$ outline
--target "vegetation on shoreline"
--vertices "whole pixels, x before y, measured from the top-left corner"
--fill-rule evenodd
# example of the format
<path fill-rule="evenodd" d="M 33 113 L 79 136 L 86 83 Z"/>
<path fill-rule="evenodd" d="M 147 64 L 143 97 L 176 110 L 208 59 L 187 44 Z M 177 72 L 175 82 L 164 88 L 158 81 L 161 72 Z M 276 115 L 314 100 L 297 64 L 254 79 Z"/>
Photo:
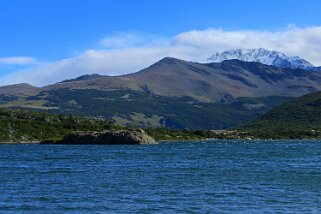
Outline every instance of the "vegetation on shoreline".
<path fill-rule="evenodd" d="M 60 139 L 67 135 L 76 131 L 98 131 L 114 129 L 119 129 L 120 127 L 113 125 L 111 122 L 100 120 L 76 117 L 72 116 L 56 115 L 45 113 L 31 111 L 21 110 L 15 110 L 4 108 L 0 108 L 0 142 L 21 142 L 48 140 L 55 140 Z"/>
<path fill-rule="evenodd" d="M 0 108 L 0 142 L 21 142 L 44 141 L 55 141 L 60 140 L 66 136 L 78 132 L 117 130 L 134 130 L 139 129 L 136 127 L 126 127 L 115 125 L 110 121 L 72 116 L 65 116 L 61 114 L 57 115 L 53 114 L 24 110 L 14 110 L 6 108 Z M 146 133 L 158 141 L 171 141 L 200 140 L 212 138 L 216 138 L 220 139 L 227 138 L 234 138 L 233 133 L 228 136 L 225 134 L 229 131 L 224 131 L 194 130 L 183 130 L 185 131 L 163 128 L 145 128 Z"/>
<path fill-rule="evenodd" d="M 163 141 L 185 141 L 196 140 L 217 139 L 234 139 L 245 138 L 249 135 L 248 132 L 240 132 L 236 130 L 183 130 L 185 131 L 163 128 L 148 128 L 150 129 L 145 129 L 146 132 L 156 140 Z"/>
<path fill-rule="evenodd" d="M 181 141 L 188 140 L 198 140 L 207 138 L 201 133 L 196 132 L 198 131 L 183 131 L 171 129 L 161 128 L 149 128 L 144 130 L 156 140 L 161 141 L 168 141 L 173 140 L 171 141 L 176 141 L 183 140 Z"/>
<path fill-rule="evenodd" d="M 60 140 L 64 137 L 73 133 L 80 132 L 114 130 L 135 130 L 135 127 L 124 127 L 115 125 L 110 121 L 96 119 L 61 115 L 63 114 L 56 115 L 47 113 L 24 110 L 14 110 L 6 108 L 0 108 L 0 142 L 25 142 L 54 140 L 52 141 Z M 157 140 L 192 140 L 203 139 L 207 137 L 206 131 L 185 131 L 173 130 L 162 128 L 145 129 L 147 133 Z"/>

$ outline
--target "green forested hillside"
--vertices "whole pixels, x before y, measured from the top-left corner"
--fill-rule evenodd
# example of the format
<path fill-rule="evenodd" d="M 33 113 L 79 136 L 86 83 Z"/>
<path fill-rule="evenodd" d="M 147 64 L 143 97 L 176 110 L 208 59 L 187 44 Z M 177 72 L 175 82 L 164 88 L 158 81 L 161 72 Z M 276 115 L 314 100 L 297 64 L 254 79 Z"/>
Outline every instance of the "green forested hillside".
<path fill-rule="evenodd" d="M 68 134 L 75 131 L 97 131 L 109 129 L 113 128 L 112 124 L 106 121 L 89 119 L 70 116 L 58 115 L 54 115 L 46 113 L 42 113 L 30 111 L 20 110 L 13 110 L 4 108 L 0 108 L 0 142 L 34 141 L 45 140 L 50 140 L 59 139 Z"/>
<path fill-rule="evenodd" d="M 239 127 L 241 129 L 251 130 L 254 135 L 258 137 L 265 137 L 280 138 L 284 137 L 291 138 L 314 137 L 320 137 L 321 127 L 321 92 L 317 92 L 300 97 L 293 100 L 285 103 L 269 111 L 261 116 L 257 119 L 251 122 L 245 124 Z"/>
<path fill-rule="evenodd" d="M 48 91 L 44 98 L 43 93 L 27 99 L 42 100 L 48 108 L 47 111 L 51 113 L 82 116 L 101 117 L 114 120 L 116 124 L 124 126 L 155 127 L 161 126 L 173 129 L 224 129 L 237 126 L 237 125 L 255 118 L 279 104 L 293 98 L 281 97 L 245 98 L 232 99 L 230 103 L 211 103 L 201 102 L 189 97 L 166 97 L 129 90 L 107 91 L 102 91 L 90 89 L 76 90 L 59 89 Z"/>

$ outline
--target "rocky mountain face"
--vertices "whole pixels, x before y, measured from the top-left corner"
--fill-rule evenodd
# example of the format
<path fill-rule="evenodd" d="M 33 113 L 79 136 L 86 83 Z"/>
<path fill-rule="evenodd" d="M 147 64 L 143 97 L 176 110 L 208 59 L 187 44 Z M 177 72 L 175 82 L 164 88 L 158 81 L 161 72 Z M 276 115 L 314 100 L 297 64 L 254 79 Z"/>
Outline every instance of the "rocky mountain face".
<path fill-rule="evenodd" d="M 230 50 L 213 54 L 213 55 L 206 60 L 218 63 L 227 60 L 237 59 L 242 61 L 251 62 L 257 62 L 268 65 L 272 65 L 276 67 L 282 68 L 303 69 L 310 69 L 314 70 L 314 66 L 307 61 L 299 57 L 295 56 L 288 56 L 283 53 L 275 51 L 271 51 L 261 48 L 257 49 L 240 49 Z"/>

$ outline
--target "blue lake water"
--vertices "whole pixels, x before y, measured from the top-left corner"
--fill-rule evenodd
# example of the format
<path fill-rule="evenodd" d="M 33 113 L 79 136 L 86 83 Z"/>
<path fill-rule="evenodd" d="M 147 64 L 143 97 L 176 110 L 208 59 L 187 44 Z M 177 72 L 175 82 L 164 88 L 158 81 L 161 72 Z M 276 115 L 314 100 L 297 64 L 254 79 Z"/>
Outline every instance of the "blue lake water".
<path fill-rule="evenodd" d="M 143 146 L 122 146 L 30 145 L 0 145 L 0 212 L 17 213 L 149 213 L 297 213 L 321 213 L 321 141 L 213 141 L 209 142 L 177 143 L 162 143 L 157 145 Z"/>

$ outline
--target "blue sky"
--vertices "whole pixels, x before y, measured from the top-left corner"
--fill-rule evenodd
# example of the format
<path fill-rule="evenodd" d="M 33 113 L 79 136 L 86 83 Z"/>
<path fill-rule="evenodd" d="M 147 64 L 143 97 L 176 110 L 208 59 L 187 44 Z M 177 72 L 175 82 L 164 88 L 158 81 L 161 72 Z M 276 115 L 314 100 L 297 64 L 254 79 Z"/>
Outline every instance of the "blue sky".
<path fill-rule="evenodd" d="M 247 31 L 264 33 L 275 33 L 273 37 L 277 37 L 277 33 L 287 31 L 304 30 L 321 26 L 321 2 L 317 0 L 262 0 L 258 1 L 252 0 L 167 0 L 158 1 L 146 0 L 113 0 L 2 0 L 0 4 L 0 73 L 4 77 L 0 79 L 0 83 L 12 82 L 12 74 L 28 69 L 31 70 L 77 57 L 101 53 L 105 56 L 108 50 L 116 52 L 121 56 L 120 50 L 124 49 L 125 57 L 129 48 L 151 46 L 166 46 L 170 51 L 161 53 L 159 57 L 165 54 L 186 57 L 186 59 L 193 60 L 191 53 L 182 54 L 183 50 L 172 50 L 169 46 L 182 34 L 196 30 L 205 33 L 209 30 L 220 30 L 237 33 Z M 109 69 L 118 70 L 113 67 L 95 66 L 100 69 L 93 68 L 91 73 L 98 73 L 106 70 L 105 74 L 117 75 L 116 74 L 132 72 L 147 65 L 143 63 L 136 66 L 123 68 L 131 71 L 106 71 Z M 59 78 L 70 78 L 91 71 L 79 69 L 80 65 L 76 65 L 74 69 L 81 70 L 65 76 L 58 74 Z M 294 54 L 301 54 L 296 50 L 288 49 L 280 47 L 280 50 Z M 38 81 L 25 80 L 37 84 L 51 83 L 44 80 Z M 211 48 L 219 50 L 224 48 L 215 42 Z M 315 63 L 320 57 L 311 54 L 310 59 Z M 184 44 L 180 43 L 179 47 L 183 49 Z M 276 47 L 268 44 L 267 48 Z M 208 34 L 207 36 L 216 36 L 216 34 Z M 189 42 L 187 46 L 195 46 Z M 313 41 L 319 41 L 318 36 Z M 149 64 L 152 60 L 146 60 Z M 73 69 L 70 65 L 67 69 Z"/>

